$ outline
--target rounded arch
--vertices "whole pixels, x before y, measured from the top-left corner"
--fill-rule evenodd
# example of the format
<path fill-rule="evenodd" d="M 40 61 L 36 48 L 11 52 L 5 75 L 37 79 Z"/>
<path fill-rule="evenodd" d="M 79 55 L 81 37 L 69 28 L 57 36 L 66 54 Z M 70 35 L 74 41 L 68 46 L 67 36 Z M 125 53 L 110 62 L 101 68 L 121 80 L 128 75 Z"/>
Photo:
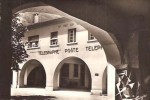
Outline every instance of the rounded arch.
<path fill-rule="evenodd" d="M 121 56 L 118 48 L 116 42 L 115 44 L 114 39 L 111 34 L 112 33 L 109 33 L 99 28 L 88 23 L 84 21 L 74 17 L 62 11 L 57 9 L 56 7 L 55 9 L 55 5 L 52 5 L 48 4 L 48 5 L 42 2 L 33 2 L 35 3 L 30 3 L 22 5 L 21 6 L 14 9 L 13 11 L 14 13 L 19 12 L 21 13 L 26 12 L 41 12 L 54 14 L 63 16 L 67 18 L 72 20 L 81 25 L 85 28 L 91 33 L 95 36 L 102 46 L 103 47 L 107 57 L 108 62 L 109 62 L 113 65 L 117 67 L 116 65 L 120 65 L 121 63 Z"/>
<path fill-rule="evenodd" d="M 85 62 L 85 61 L 78 57 L 72 56 L 64 58 L 60 63 L 59 63 L 54 72 L 53 82 L 53 86 L 54 90 L 57 89 L 59 89 L 61 86 L 67 88 L 65 87 L 74 88 L 86 89 L 90 90 L 91 88 L 92 80 L 91 75 L 91 71 L 89 67 Z M 74 83 L 74 79 L 73 81 L 74 76 L 69 75 L 70 80 L 71 79 L 70 83 L 69 83 L 68 82 L 68 86 L 63 86 L 63 84 L 61 84 L 61 76 L 64 76 L 61 73 L 61 72 L 64 66 L 65 67 L 66 67 L 66 64 L 68 68 L 71 67 L 69 68 L 73 67 L 77 67 L 78 66 L 79 68 L 79 77 L 78 75 L 80 81 L 79 82 L 81 83 L 77 84 L 79 83 L 75 84 L 80 87 L 74 87 L 73 84 L 69 84 L 71 83 Z M 67 69 L 69 70 L 67 71 L 74 70 L 76 69 Z M 71 64 L 74 65 L 76 64 L 77 66 L 71 66 Z M 71 73 L 75 74 L 75 72 L 74 72 L 74 71 L 70 73 L 73 74 Z M 63 69 L 65 69 L 65 73 L 66 72 L 66 68 Z M 76 81 L 78 78 L 75 78 Z"/>
<path fill-rule="evenodd" d="M 23 66 L 20 73 L 19 82 L 19 86 L 22 87 L 28 86 L 31 87 L 37 86 L 38 87 L 45 87 L 46 85 L 46 74 L 45 70 L 43 66 L 39 61 L 35 59 L 30 59 L 32 60 L 28 60 Z M 39 81 L 36 81 L 37 78 Z M 42 74 L 38 74 L 38 73 L 40 73 Z M 39 77 L 38 75 L 39 75 L 41 76 Z M 40 81 L 41 80 L 43 81 Z"/>

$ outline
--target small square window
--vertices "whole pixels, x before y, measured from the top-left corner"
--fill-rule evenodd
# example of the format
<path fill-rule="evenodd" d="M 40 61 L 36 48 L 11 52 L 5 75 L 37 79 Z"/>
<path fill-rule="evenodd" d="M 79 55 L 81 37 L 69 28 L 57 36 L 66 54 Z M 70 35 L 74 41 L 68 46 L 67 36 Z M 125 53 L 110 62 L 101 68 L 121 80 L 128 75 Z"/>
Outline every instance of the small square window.
<path fill-rule="evenodd" d="M 88 40 L 96 40 L 96 38 L 90 33 L 88 33 Z"/>

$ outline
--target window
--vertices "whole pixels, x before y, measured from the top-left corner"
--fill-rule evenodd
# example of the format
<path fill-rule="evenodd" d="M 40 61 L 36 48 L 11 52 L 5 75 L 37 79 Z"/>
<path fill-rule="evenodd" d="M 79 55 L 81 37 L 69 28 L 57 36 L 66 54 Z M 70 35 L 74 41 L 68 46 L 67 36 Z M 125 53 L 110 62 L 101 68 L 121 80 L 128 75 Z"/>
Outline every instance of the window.
<path fill-rule="evenodd" d="M 76 28 L 72 29 L 69 29 L 68 32 L 68 43 L 72 43 L 76 42 Z"/>
<path fill-rule="evenodd" d="M 52 32 L 51 35 L 50 45 L 53 46 L 59 45 L 58 44 L 58 32 Z"/>
<path fill-rule="evenodd" d="M 28 37 L 28 48 L 35 48 L 39 47 L 39 35 L 35 35 L 37 36 L 32 36 Z"/>
<path fill-rule="evenodd" d="M 78 77 L 79 75 L 79 68 L 78 64 L 74 64 L 74 77 Z"/>
<path fill-rule="evenodd" d="M 96 40 L 96 38 L 90 33 L 88 33 L 88 38 L 89 42 L 91 40 Z"/>
<path fill-rule="evenodd" d="M 70 64 L 67 63 L 63 64 L 63 65 L 61 69 L 61 77 L 69 77 L 69 65 Z"/>

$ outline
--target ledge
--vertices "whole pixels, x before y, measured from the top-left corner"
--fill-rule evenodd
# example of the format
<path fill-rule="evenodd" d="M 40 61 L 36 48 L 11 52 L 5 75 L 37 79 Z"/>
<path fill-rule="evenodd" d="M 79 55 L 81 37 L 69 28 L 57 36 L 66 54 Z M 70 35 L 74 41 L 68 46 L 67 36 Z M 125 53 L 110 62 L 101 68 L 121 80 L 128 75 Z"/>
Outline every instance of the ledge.
<path fill-rule="evenodd" d="M 71 42 L 73 43 L 67 43 L 67 45 L 77 45 L 79 43 L 75 42 Z"/>
<path fill-rule="evenodd" d="M 27 48 L 27 50 L 29 50 L 40 49 L 40 47 L 35 47 L 31 48 Z"/>
<path fill-rule="evenodd" d="M 87 43 L 99 42 L 97 40 L 88 40 Z"/>
<path fill-rule="evenodd" d="M 59 47 L 59 45 L 50 45 L 50 47 Z"/>

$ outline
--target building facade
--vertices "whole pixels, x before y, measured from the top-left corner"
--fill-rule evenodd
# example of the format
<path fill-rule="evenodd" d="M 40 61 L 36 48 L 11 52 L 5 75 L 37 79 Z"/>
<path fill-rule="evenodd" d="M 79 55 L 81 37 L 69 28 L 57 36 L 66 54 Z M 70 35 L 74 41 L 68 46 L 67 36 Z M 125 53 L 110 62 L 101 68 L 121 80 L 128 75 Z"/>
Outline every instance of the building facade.
<path fill-rule="evenodd" d="M 26 32 L 24 38 L 23 36 L 23 41 L 29 57 L 26 62 L 20 64 L 20 69 L 19 73 L 13 71 L 13 82 L 12 87 L 32 87 L 39 88 L 39 87 L 51 90 L 66 89 L 75 89 L 86 90 L 90 91 L 95 94 L 107 94 L 107 70 L 106 68 L 108 64 L 106 56 L 103 48 L 96 38 L 83 27 L 80 25 L 68 19 L 63 17 L 51 20 L 38 23 L 39 18 L 35 14 L 34 20 L 34 24 L 28 26 L 28 32 Z"/>

